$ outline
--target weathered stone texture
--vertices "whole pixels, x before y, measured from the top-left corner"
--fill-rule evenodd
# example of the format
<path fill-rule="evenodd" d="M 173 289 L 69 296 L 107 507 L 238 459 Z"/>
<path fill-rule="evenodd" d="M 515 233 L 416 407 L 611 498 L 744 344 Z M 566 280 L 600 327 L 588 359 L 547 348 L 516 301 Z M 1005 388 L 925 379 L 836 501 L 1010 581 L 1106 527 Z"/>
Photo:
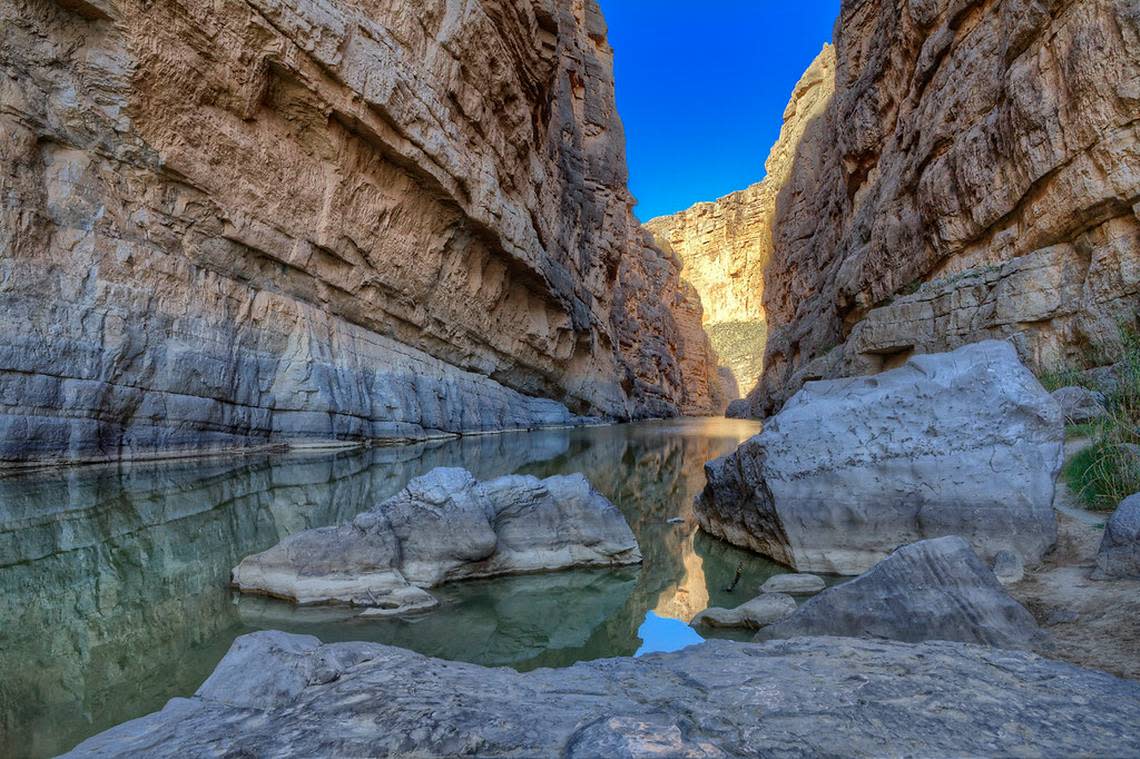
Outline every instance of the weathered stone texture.
<path fill-rule="evenodd" d="M 987 561 L 1005 549 L 1034 566 L 1055 542 L 1054 491 L 1063 456 L 1064 427 L 1061 409 L 1005 343 L 987 340 L 948 353 L 917 355 L 901 367 L 876 376 L 809 382 L 754 436 L 734 452 L 706 464 L 707 487 L 695 501 L 694 512 L 703 530 L 769 556 L 800 571 L 855 575 L 866 571 L 899 545 L 933 537 L 960 535 Z"/>
<path fill-rule="evenodd" d="M 752 351 L 742 352 L 732 346 L 732 332 L 709 330 L 722 364 L 730 369 L 741 392 L 746 393 L 754 387 L 762 369 L 764 335 L 762 298 L 764 289 L 763 273 L 773 250 L 772 228 L 777 195 L 792 169 L 798 143 L 811 123 L 826 107 L 833 93 L 835 56 L 833 46 L 826 44 L 796 85 L 784 113 L 781 131 L 766 160 L 764 180 L 712 202 L 699 203 L 684 211 L 652 219 L 644 224 L 663 248 L 671 247 L 684 263 L 682 276 L 696 288 L 704 308 L 705 326 L 733 325 L 756 343 Z"/>
<path fill-rule="evenodd" d="M 899 364 L 912 353 L 942 351 L 985 338 L 1011 338 L 1023 359 L 1037 371 L 1084 364 L 1115 351 L 1119 321 L 1136 325 L 1140 302 L 1140 10 L 1133 0 L 950 0 L 897 2 L 844 3 L 836 29 L 835 93 L 825 111 L 805 132 L 776 206 L 773 258 L 765 274 L 764 306 L 770 329 L 762 381 L 750 398 L 753 415 L 772 414 L 806 380 L 879 371 Z"/>
<path fill-rule="evenodd" d="M 683 370 L 715 378 L 715 367 L 703 365 L 701 337 L 685 354 L 692 309 L 656 308 L 657 328 L 675 338 L 653 346 L 663 363 L 621 348 L 634 325 L 615 302 L 641 297 L 625 271 L 646 271 L 656 292 L 680 266 L 646 245 L 629 209 L 623 133 L 613 102 L 612 57 L 600 12 L 593 1 L 355 3 L 264 0 L 67 1 L 15 0 L 0 7 L 0 197 L 0 458 L 117 455 L 161 447 L 228 445 L 280 437 L 366 437 L 568 423 L 577 414 L 635 417 L 714 405 L 699 389 L 686 391 Z"/>
<path fill-rule="evenodd" d="M 912 644 L 844 638 L 801 638 L 758 645 L 714 640 L 673 653 L 603 660 L 525 673 L 429 658 L 401 649 L 369 643 L 321 643 L 317 638 L 266 631 L 241 637 L 193 697 L 172 699 L 162 710 L 89 738 L 65 757 L 137 757 L 321 755 L 332 756 L 640 757 L 827 756 L 1128 756 L 1140 751 L 1140 737 L 1133 727 L 1140 716 L 1140 684 L 1025 653 L 947 642 Z"/>

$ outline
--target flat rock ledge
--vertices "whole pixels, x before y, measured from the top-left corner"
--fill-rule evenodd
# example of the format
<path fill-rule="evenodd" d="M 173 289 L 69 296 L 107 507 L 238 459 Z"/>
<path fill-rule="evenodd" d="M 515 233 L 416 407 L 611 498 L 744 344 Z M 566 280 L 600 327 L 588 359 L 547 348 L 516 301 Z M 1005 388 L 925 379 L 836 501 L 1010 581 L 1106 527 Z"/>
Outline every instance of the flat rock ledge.
<path fill-rule="evenodd" d="M 808 383 L 754 436 L 731 454 L 706 464 L 707 486 L 693 504 L 700 528 L 732 543 L 760 552 L 798 571 L 853 575 L 866 571 L 896 547 L 927 538 L 960 534 L 988 562 L 1002 549 L 1016 553 L 1027 566 L 1035 566 L 1057 539 L 1052 504 L 1056 477 L 1062 464 L 1064 428 L 1061 408 L 1004 341 L 982 341 L 947 353 L 916 355 L 899 368 L 875 375 Z"/>
<path fill-rule="evenodd" d="M 806 638 L 755 645 L 714 640 L 673 653 L 581 663 L 570 668 L 525 673 L 429 658 L 406 650 L 370 643 L 321 644 L 317 638 L 267 631 L 241 637 L 193 698 L 173 698 L 161 711 L 123 724 L 80 743 L 67 757 L 344 756 L 407 756 L 716 757 L 739 756 L 1123 756 L 1140 754 L 1140 684 L 1019 652 L 944 642 L 916 644 L 836 638 Z"/>
<path fill-rule="evenodd" d="M 593 489 L 583 475 L 556 476 L 542 480 L 529 476 L 511 475 L 480 483 L 465 469 L 440 467 L 410 482 L 404 490 L 344 525 L 314 529 L 294 534 L 265 552 L 245 558 L 232 572 L 232 583 L 243 592 L 283 598 L 299 604 L 344 604 L 367 607 L 367 616 L 407 613 L 431 608 L 439 602 L 424 589 L 455 580 L 582 567 L 616 566 L 641 562 L 641 554 L 634 535 L 618 508 Z"/>
<path fill-rule="evenodd" d="M 906 641 L 945 640 L 1007 648 L 1032 648 L 1048 641 L 1029 612 L 1011 596 L 961 537 L 951 536 L 922 541 L 898 549 L 864 575 L 829 589 L 807 601 L 790 616 L 760 630 L 757 640 L 817 635 L 834 635 Z"/>

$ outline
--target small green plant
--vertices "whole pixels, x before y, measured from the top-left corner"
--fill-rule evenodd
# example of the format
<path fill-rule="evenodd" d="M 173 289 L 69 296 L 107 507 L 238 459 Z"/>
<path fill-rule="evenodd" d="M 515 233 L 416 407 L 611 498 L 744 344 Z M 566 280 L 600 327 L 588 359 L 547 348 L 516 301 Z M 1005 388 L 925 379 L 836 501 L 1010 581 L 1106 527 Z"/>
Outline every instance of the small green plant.
<path fill-rule="evenodd" d="M 1117 385 L 1106 397 L 1107 416 L 1089 425 L 1084 425 L 1093 442 L 1073 457 L 1065 466 L 1064 475 L 1069 487 L 1087 507 L 1099 510 L 1112 510 L 1126 497 L 1140 491 L 1140 334 L 1135 329 L 1121 327 L 1122 352 L 1116 365 Z M 1048 387 L 1043 377 L 1042 384 Z"/>

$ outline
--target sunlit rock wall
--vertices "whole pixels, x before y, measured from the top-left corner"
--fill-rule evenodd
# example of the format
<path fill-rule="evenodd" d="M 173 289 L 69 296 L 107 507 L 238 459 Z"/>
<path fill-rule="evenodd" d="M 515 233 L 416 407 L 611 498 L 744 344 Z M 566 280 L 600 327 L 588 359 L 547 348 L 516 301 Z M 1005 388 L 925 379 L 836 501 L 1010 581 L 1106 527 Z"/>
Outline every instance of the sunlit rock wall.
<path fill-rule="evenodd" d="M 639 353 L 641 324 L 623 304 L 640 298 L 641 286 L 622 277 L 632 270 L 660 291 L 678 268 L 646 245 L 630 213 L 623 133 L 613 100 L 612 56 L 594 0 L 473 1 L 295 0 L 13 0 L 0 9 L 0 377 L 0 459 L 48 456 L 112 456 L 161 448 L 241 444 L 272 439 L 395 436 L 566 423 L 577 413 L 625 418 L 711 409 L 716 403 L 683 376 L 691 368 L 701 388 L 715 370 L 699 358 L 708 345 L 681 339 L 692 309 L 651 308 L 654 358 Z"/>
<path fill-rule="evenodd" d="M 704 308 L 704 322 L 722 366 L 729 369 L 742 394 L 753 389 L 761 373 L 766 333 L 763 308 L 764 270 L 771 258 L 773 243 L 772 231 L 777 195 L 792 169 L 797 147 L 806 129 L 826 108 L 833 92 L 835 58 L 833 46 L 826 44 L 795 86 L 785 110 L 780 135 L 770 151 L 765 164 L 765 178 L 754 185 L 711 202 L 698 203 L 685 211 L 653 219 L 644 224 L 663 248 L 671 248 L 683 261 L 682 277 L 696 288 Z"/>
<path fill-rule="evenodd" d="M 912 0 L 844 2 L 836 28 L 835 94 L 825 112 L 805 131 L 777 204 L 771 264 L 766 268 L 764 302 L 769 328 L 763 379 L 750 401 L 753 415 L 773 413 L 805 380 L 877 371 L 897 365 L 914 352 L 940 351 L 988 337 L 1010 338 L 1031 368 L 1045 370 L 1111 360 L 1122 325 L 1136 327 L 1140 308 L 1140 6 L 1133 0 Z"/>

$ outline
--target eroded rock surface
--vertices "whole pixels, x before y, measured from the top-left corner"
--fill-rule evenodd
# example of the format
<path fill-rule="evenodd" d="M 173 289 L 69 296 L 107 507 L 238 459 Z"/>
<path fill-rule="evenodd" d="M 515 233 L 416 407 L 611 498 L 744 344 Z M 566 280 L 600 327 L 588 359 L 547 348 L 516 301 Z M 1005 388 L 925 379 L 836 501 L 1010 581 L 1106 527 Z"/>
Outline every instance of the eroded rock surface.
<path fill-rule="evenodd" d="M 1032 615 L 1006 592 L 995 576 L 962 538 L 950 536 L 917 542 L 896 550 L 864 575 L 827 590 L 807 601 L 792 615 L 761 630 L 757 639 L 764 640 L 802 636 L 843 636 L 881 638 L 910 642 L 946 640 L 1005 648 L 1029 648 L 1045 640 Z"/>
<path fill-rule="evenodd" d="M 835 638 L 807 638 L 756 645 L 714 640 L 673 653 L 581 663 L 569 668 L 523 673 L 427 658 L 405 650 L 367 643 L 321 644 L 317 638 L 264 631 L 240 638 L 193 698 L 172 699 L 163 710 L 119 726 L 81 743 L 68 757 L 227 755 L 442 755 L 595 757 L 663 755 L 679 757 L 776 756 L 938 756 L 1019 754 L 1121 756 L 1140 752 L 1140 684 L 1029 654 L 946 642 L 915 644 Z"/>
<path fill-rule="evenodd" d="M 397 437 L 570 423 L 580 414 L 627 418 L 712 410 L 707 388 L 718 383 L 696 306 L 675 288 L 680 262 L 649 245 L 629 210 L 623 131 L 613 101 L 612 58 L 601 13 L 593 0 L 372 3 L 257 0 L 74 0 L 13 0 L 0 13 L 0 250 L 0 459 L 110 457 L 160 449 L 219 447 L 282 439 Z"/>
<path fill-rule="evenodd" d="M 788 594 L 772 592 L 766 592 L 734 608 L 710 607 L 700 612 L 692 619 L 690 624 L 698 627 L 702 625 L 721 627 L 761 628 L 788 616 L 796 610 L 795 600 Z"/>
<path fill-rule="evenodd" d="M 813 594 L 823 590 L 826 586 L 825 581 L 819 576 L 804 573 L 776 574 L 761 585 L 760 593 Z"/>
<path fill-rule="evenodd" d="M 1107 414 L 1104 393 L 1077 386 L 1061 387 L 1053 392 L 1052 396 L 1061 407 L 1066 423 L 1077 424 L 1087 423 L 1103 417 Z"/>
<path fill-rule="evenodd" d="M 1060 408 L 1020 361 L 1010 344 L 988 340 L 949 353 L 917 355 L 900 368 L 874 376 L 807 383 L 763 429 L 735 452 L 706 465 L 707 486 L 694 505 L 701 528 L 731 542 L 765 554 L 800 571 L 851 574 L 863 573 L 899 545 L 942 535 L 962 535 L 988 562 L 999 550 L 1014 550 L 1029 566 L 1036 563 L 1057 538 L 1052 504 L 1056 476 L 1062 464 L 1064 431 Z"/>
<path fill-rule="evenodd" d="M 411 481 L 402 491 L 344 525 L 310 530 L 294 534 L 267 551 L 246 558 L 233 570 L 232 583 L 243 592 L 270 595 L 303 604 L 334 603 L 368 607 L 367 615 L 409 612 L 434 607 L 438 602 L 425 588 L 460 579 L 580 567 L 621 565 L 640 562 L 641 554 L 631 529 L 615 506 L 594 490 L 582 475 L 556 476 L 541 480 L 530 476 L 510 475 L 480 483 L 465 469 L 441 467 Z"/>
<path fill-rule="evenodd" d="M 1135 326 L 1140 304 L 1140 18 L 1134 0 L 907 2 L 872 1 L 844 4 L 836 25 L 834 94 L 825 110 L 805 131 L 777 203 L 771 263 L 765 272 L 764 301 L 769 330 L 762 383 L 751 397 L 751 414 L 762 417 L 774 412 L 807 380 L 869 373 L 896 366 L 914 353 L 943 351 L 984 338 L 1010 338 L 1034 371 L 1086 365 L 1090 355 L 1111 356 L 1117 346 L 1119 321 Z"/>
<path fill-rule="evenodd" d="M 826 44 L 796 85 L 784 112 L 780 137 L 770 151 L 765 164 L 765 179 L 744 190 L 732 193 L 713 202 L 698 203 L 685 211 L 652 219 L 644 224 L 661 246 L 677 252 L 684 264 L 682 275 L 697 290 L 704 308 L 703 321 L 722 366 L 730 370 L 739 393 L 747 394 L 755 385 L 761 372 L 766 334 L 763 309 L 764 271 L 772 255 L 772 234 L 777 194 L 793 168 L 797 145 L 808 127 L 826 108 L 834 88 L 835 50 Z"/>

